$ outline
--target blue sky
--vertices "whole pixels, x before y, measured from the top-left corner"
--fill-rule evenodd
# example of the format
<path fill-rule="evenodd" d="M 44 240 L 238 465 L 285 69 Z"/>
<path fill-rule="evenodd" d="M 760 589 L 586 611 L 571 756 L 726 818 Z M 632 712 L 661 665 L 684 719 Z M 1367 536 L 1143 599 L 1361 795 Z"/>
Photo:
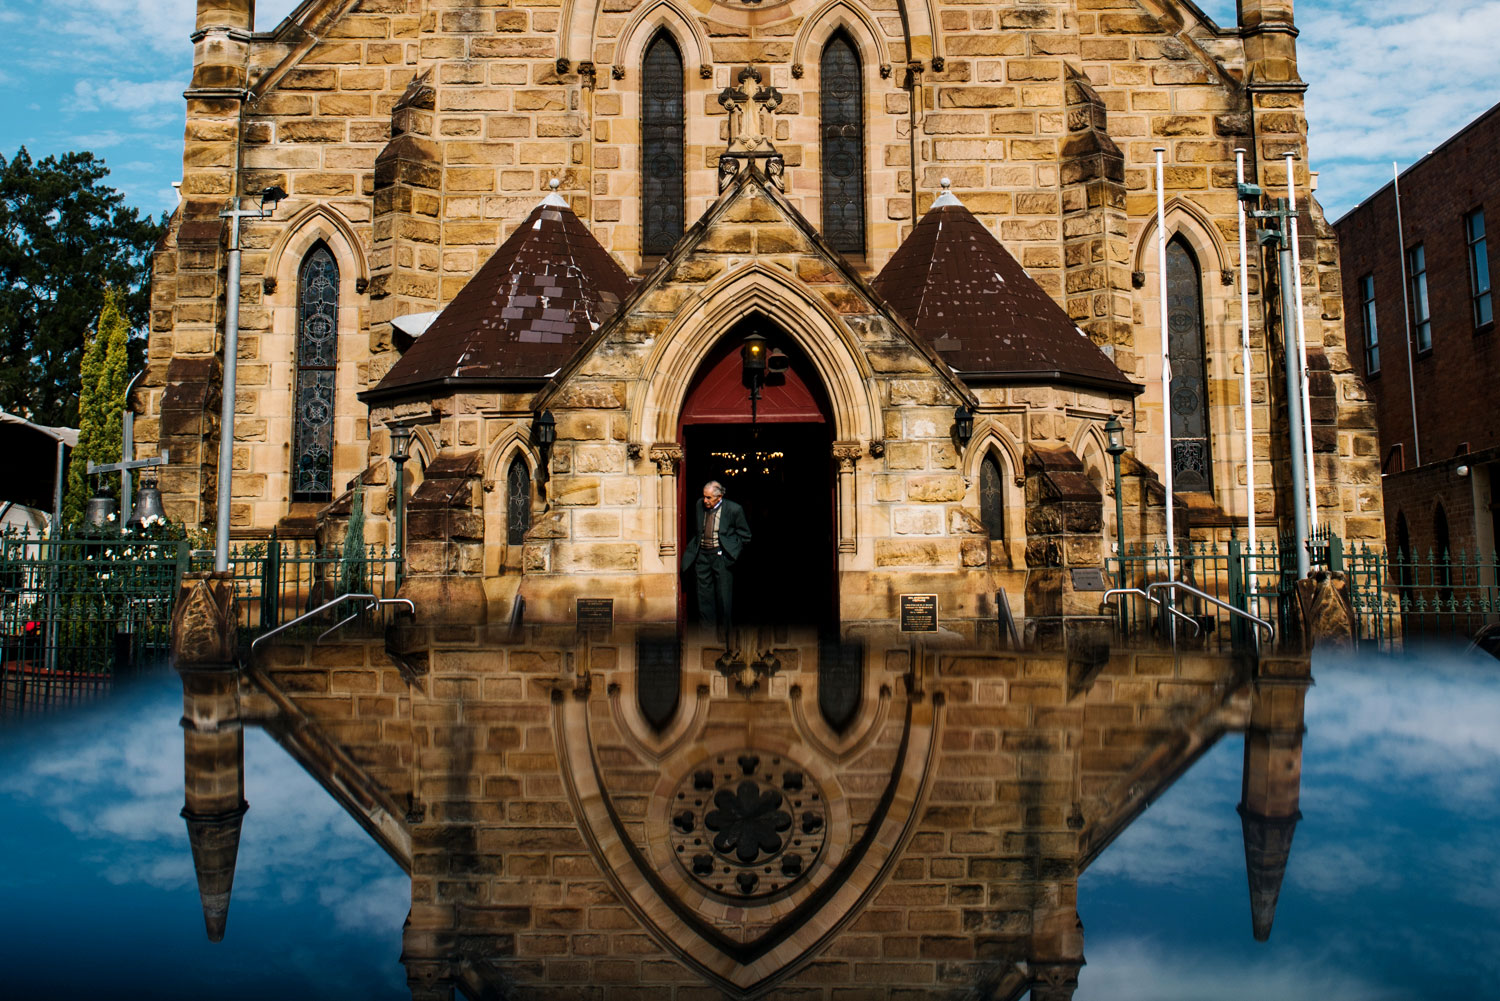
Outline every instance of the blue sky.
<path fill-rule="evenodd" d="M 0 0 L 0 152 L 9 157 L 24 142 L 35 156 L 87 148 L 105 157 L 115 181 L 132 203 L 155 213 L 176 203 L 169 184 L 179 177 L 184 88 L 189 77 L 194 0 Z M 1297 0 L 1302 70 L 1308 81 L 1313 167 L 1321 172 L 1319 197 L 1333 220 L 1388 180 L 1392 159 L 1406 167 L 1490 106 L 1500 94 L 1500 63 L 1493 55 L 1500 38 L 1500 0 Z M 256 26 L 267 30 L 296 6 L 295 0 L 259 0 Z M 1200 6 L 1222 25 L 1234 22 L 1234 0 L 1200 0 Z"/>

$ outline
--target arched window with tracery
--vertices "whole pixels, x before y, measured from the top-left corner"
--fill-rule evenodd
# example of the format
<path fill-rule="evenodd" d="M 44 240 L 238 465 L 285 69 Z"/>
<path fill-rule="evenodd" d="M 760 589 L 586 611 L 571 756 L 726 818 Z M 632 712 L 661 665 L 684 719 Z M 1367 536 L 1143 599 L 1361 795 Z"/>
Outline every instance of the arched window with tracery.
<path fill-rule="evenodd" d="M 991 453 L 985 456 L 981 463 L 979 480 L 980 492 L 980 520 L 989 535 L 991 541 L 999 541 L 1005 538 L 1004 519 L 1004 493 L 1002 472 L 999 460 Z"/>
<path fill-rule="evenodd" d="M 324 501 L 332 499 L 339 284 L 338 266 L 328 247 L 320 241 L 308 254 L 299 270 L 294 433 L 292 472 L 294 501 Z"/>
<path fill-rule="evenodd" d="M 664 255 L 670 251 L 684 231 L 684 143 L 685 131 L 683 59 L 676 43 L 666 30 L 657 33 L 647 47 L 643 61 L 641 91 L 642 180 L 641 188 L 642 250 L 645 255 Z"/>
<path fill-rule="evenodd" d="M 854 45 L 847 33 L 838 30 L 829 40 L 822 53 L 819 78 L 820 86 L 822 189 L 822 234 L 833 248 L 843 253 L 862 254 L 865 250 L 864 205 L 864 148 L 863 105 L 860 61 Z"/>
<path fill-rule="evenodd" d="M 1197 260 L 1181 237 L 1172 240 L 1167 247 L 1168 347 L 1172 375 L 1170 389 L 1174 490 L 1212 492 L 1212 472 L 1203 325 L 1204 312 L 1201 273 Z"/>
<path fill-rule="evenodd" d="M 519 455 L 513 458 L 509 466 L 507 476 L 507 545 L 523 545 L 530 526 L 531 512 L 531 478 L 528 466 Z"/>

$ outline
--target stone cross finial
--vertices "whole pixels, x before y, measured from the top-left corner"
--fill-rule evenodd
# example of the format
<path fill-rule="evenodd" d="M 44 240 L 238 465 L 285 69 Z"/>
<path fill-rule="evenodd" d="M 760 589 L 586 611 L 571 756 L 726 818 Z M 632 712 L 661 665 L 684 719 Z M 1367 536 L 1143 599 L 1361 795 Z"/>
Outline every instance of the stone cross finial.
<path fill-rule="evenodd" d="M 771 117 L 782 104 L 783 97 L 779 90 L 765 81 L 760 70 L 752 65 L 741 68 L 735 75 L 733 85 L 722 89 L 718 101 L 729 115 L 729 143 L 719 162 L 719 191 L 723 191 L 739 172 L 742 161 L 761 160 L 767 177 L 779 188 L 782 184 L 784 161 L 773 145 Z"/>

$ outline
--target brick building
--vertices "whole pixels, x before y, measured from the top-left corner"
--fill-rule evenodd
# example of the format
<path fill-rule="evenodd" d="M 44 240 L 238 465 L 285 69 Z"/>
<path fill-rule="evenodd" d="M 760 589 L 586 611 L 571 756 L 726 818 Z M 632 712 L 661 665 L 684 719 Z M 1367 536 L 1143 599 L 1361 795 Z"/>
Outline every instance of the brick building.
<path fill-rule="evenodd" d="M 1500 484 L 1500 423 L 1495 414 L 1500 365 L 1490 280 L 1496 269 L 1494 244 L 1485 231 L 1500 215 L 1500 166 L 1489 153 L 1500 138 L 1500 106 L 1496 106 L 1399 175 L 1400 233 L 1398 227 L 1395 183 L 1386 185 L 1335 223 L 1342 255 L 1343 284 L 1351 355 L 1377 411 L 1382 447 L 1381 465 L 1389 549 L 1424 555 L 1429 551 L 1491 554 L 1500 532 L 1495 490 Z"/>
<path fill-rule="evenodd" d="M 1237 294 L 1235 147 L 1247 148 L 1251 180 L 1284 187 L 1284 153 L 1298 153 L 1297 182 L 1307 184 L 1306 130 L 1290 0 L 1245 0 L 1238 25 L 1221 27 L 1181 0 L 957 5 L 938 0 L 525 2 L 464 5 L 412 0 L 312 0 L 270 33 L 254 34 L 251 0 L 199 0 L 180 205 L 157 257 L 148 374 L 135 398 L 138 440 L 171 450 L 162 485 L 169 513 L 194 524 L 213 524 L 225 278 L 224 202 L 278 185 L 290 195 L 271 218 L 245 224 L 231 523 L 236 538 L 335 534 L 353 484 L 369 486 L 370 539 L 388 538 L 391 426 L 414 430 L 409 568 L 452 613 L 493 618 L 566 621 L 581 578 L 631 621 L 671 621 L 683 608 L 677 572 L 685 484 L 745 466 L 733 487 L 759 498 L 764 558 L 793 551 L 841 621 L 889 620 L 899 590 L 939 592 L 946 623 L 994 622 L 997 591 L 1028 621 L 1098 607 L 1066 592 L 1064 565 L 1099 565 L 1115 531 L 1102 427 L 1114 415 L 1125 424 L 1129 538 L 1163 541 L 1161 474 L 1171 452 L 1183 532 L 1219 542 L 1247 521 L 1246 459 L 1278 472 L 1256 479 L 1259 524 L 1288 523 L 1281 332 L 1269 300 L 1251 325 L 1253 456 L 1245 455 Z M 1321 520 L 1351 540 L 1384 538 L 1370 408 L 1344 345 L 1336 247 L 1314 201 L 1305 197 L 1304 281 Z M 733 355 L 754 327 L 787 355 L 786 410 L 752 425 Z M 1165 147 L 1173 442 L 1164 442 L 1154 148 Z M 554 414 L 558 442 L 544 453 L 531 432 L 543 410 Z M 1248 261 L 1254 293 L 1274 300 L 1274 269 Z M 526 229 L 555 251 L 526 250 Z"/>

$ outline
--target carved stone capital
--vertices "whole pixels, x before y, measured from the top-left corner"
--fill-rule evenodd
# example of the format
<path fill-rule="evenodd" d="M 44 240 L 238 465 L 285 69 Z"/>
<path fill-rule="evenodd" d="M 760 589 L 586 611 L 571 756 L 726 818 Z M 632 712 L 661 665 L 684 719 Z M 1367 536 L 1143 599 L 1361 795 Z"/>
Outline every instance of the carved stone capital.
<path fill-rule="evenodd" d="M 595 63 L 591 61 L 584 61 L 579 63 L 578 68 L 578 72 L 584 86 L 591 88 L 595 87 L 597 82 L 597 72 Z"/>
<path fill-rule="evenodd" d="M 700 78 L 706 80 L 711 80 L 713 77 L 713 67 L 709 64 L 700 64 L 699 70 Z"/>
<path fill-rule="evenodd" d="M 652 445 L 649 451 L 649 459 L 657 465 L 659 474 L 664 476 L 676 474 L 684 457 L 682 446 L 675 443 L 658 443 Z"/>
<path fill-rule="evenodd" d="M 857 442 L 835 442 L 832 447 L 832 455 L 838 463 L 841 472 L 848 472 L 853 470 L 856 462 L 862 454 L 862 450 Z"/>

